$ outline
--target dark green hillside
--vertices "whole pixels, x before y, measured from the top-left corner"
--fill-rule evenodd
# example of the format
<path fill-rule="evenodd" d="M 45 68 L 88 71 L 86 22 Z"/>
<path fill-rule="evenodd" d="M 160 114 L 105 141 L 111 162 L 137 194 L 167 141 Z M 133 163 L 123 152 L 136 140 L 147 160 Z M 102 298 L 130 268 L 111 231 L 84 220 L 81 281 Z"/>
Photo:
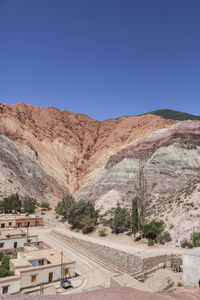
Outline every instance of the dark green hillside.
<path fill-rule="evenodd" d="M 160 109 L 162 110 L 158 110 L 149 112 L 149 114 L 159 115 L 160 116 L 167 119 L 178 120 L 182 121 L 185 120 L 200 120 L 200 116 L 190 114 L 182 112 L 172 110 L 168 109 Z"/>

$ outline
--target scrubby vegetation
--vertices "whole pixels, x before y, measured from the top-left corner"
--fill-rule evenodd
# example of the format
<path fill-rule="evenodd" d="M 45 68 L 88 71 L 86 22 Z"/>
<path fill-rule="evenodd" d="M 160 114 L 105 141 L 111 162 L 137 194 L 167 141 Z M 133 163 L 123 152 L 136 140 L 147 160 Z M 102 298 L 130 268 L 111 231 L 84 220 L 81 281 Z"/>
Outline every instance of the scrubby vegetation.
<path fill-rule="evenodd" d="M 200 247 L 200 232 L 193 232 L 190 237 L 190 240 L 187 240 L 186 238 L 181 241 L 181 247 L 183 248 L 187 248 Z"/>
<path fill-rule="evenodd" d="M 194 248 L 195 247 L 200 247 L 200 232 L 194 232 L 193 234 L 192 232 L 191 238 L 190 238 L 192 242 Z"/>
<path fill-rule="evenodd" d="M 115 234 L 117 234 L 126 230 L 130 228 L 130 216 L 126 208 L 121 208 L 119 204 L 118 204 L 116 208 L 115 207 L 114 216 L 112 220 L 110 226 L 112 230 Z"/>
<path fill-rule="evenodd" d="M 19 213 L 23 212 L 27 214 L 32 214 L 34 213 L 37 206 L 40 206 L 42 210 L 47 210 L 51 209 L 51 208 L 48 202 L 43 202 L 40 204 L 38 204 L 36 200 L 28 196 L 23 197 L 25 198 L 20 197 L 18 193 L 15 193 L 3 198 L 4 199 L 0 201 L 0 213 L 6 213 L 4 214 L 11 213 Z"/>
<path fill-rule="evenodd" d="M 8 256 L 4 256 L 1 252 L 0 255 L 0 259 L 1 263 L 0 268 L 0 277 L 2 277 L 11 276 L 15 274 L 9 270 L 9 263 L 10 257 Z"/>
<path fill-rule="evenodd" d="M 1 213 L 13 213 L 21 212 L 22 208 L 22 203 L 18 194 L 16 193 L 17 194 L 12 194 L 6 197 L 1 201 L 0 202 L 0 209 Z"/>
<path fill-rule="evenodd" d="M 106 228 L 99 228 L 98 231 L 99 236 L 101 236 L 102 237 L 107 235 L 107 231 Z"/>
<path fill-rule="evenodd" d="M 28 197 L 27 197 L 24 199 L 23 208 L 24 213 L 29 214 L 33 214 L 35 211 L 37 203 L 35 199 Z"/>
<path fill-rule="evenodd" d="M 50 210 L 51 208 L 50 209 L 50 204 L 47 202 L 44 201 L 40 203 L 40 208 L 41 206 L 42 210 Z"/>
<path fill-rule="evenodd" d="M 165 231 L 164 232 L 165 225 L 163 221 L 153 219 L 149 222 L 146 222 L 144 226 L 144 235 L 148 240 L 148 245 L 150 246 L 155 243 L 165 244 L 166 242 L 170 242 L 171 240 L 171 236 L 169 232 Z"/>
<path fill-rule="evenodd" d="M 186 238 L 182 240 L 181 243 L 181 247 L 184 248 L 193 248 L 193 246 L 192 242 L 188 240 Z"/>

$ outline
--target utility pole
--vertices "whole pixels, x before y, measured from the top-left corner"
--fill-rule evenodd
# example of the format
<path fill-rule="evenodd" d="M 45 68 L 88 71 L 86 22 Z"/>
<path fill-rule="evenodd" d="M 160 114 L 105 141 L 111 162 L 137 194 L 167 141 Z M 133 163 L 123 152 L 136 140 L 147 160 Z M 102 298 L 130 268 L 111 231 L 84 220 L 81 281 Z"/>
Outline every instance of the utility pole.
<path fill-rule="evenodd" d="M 27 241 L 28 243 L 28 238 L 29 230 L 29 226 L 27 224 Z"/>
<path fill-rule="evenodd" d="M 63 251 L 61 251 L 61 279 L 63 279 Z"/>

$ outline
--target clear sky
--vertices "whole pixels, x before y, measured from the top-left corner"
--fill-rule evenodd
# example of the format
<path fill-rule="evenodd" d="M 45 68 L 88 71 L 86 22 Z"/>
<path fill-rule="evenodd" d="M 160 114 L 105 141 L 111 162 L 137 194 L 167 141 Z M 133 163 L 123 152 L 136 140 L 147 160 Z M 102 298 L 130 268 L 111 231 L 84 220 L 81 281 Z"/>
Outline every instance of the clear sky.
<path fill-rule="evenodd" d="M 18 102 L 23 102 L 44 107 L 51 106 L 79 113 L 85 113 L 96 119 L 100 120 L 127 115 L 134 115 L 161 108 L 168 108 L 183 111 L 200 115 L 200 0 L 0 0 L 0 102 L 11 104 Z"/>

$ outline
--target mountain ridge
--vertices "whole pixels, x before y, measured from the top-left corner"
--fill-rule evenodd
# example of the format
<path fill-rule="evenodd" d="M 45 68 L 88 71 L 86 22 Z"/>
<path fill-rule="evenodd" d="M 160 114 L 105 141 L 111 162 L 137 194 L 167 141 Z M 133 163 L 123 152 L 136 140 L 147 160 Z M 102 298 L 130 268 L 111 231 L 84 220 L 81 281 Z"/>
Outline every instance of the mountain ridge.
<path fill-rule="evenodd" d="M 157 129 L 169 127 L 176 122 L 164 119 L 159 116 L 150 115 L 129 117 L 129 118 L 124 117 L 118 120 L 97 121 L 87 116 L 59 110 L 51 107 L 43 108 L 33 106 L 22 103 L 10 106 L 5 104 L 0 104 L 0 131 L 2 139 L 2 143 L 6 145 L 2 151 L 0 158 L 5 165 L 12 160 L 13 175 L 16 171 L 16 178 L 20 179 L 22 185 L 26 181 L 26 177 L 37 189 L 36 178 L 41 182 L 41 169 L 44 173 L 43 188 L 46 182 L 55 181 L 59 187 L 53 193 L 61 196 L 65 192 L 73 193 L 79 189 L 91 176 L 106 165 L 109 157 L 121 149 L 147 136 Z M 29 165 L 31 171 L 27 177 L 27 165 Z M 38 172 L 38 177 L 33 172 Z M 47 189 L 52 188 L 47 185 Z M 34 169 L 33 166 L 32 161 L 34 161 Z M 39 197 L 38 192 L 36 196 Z"/>

